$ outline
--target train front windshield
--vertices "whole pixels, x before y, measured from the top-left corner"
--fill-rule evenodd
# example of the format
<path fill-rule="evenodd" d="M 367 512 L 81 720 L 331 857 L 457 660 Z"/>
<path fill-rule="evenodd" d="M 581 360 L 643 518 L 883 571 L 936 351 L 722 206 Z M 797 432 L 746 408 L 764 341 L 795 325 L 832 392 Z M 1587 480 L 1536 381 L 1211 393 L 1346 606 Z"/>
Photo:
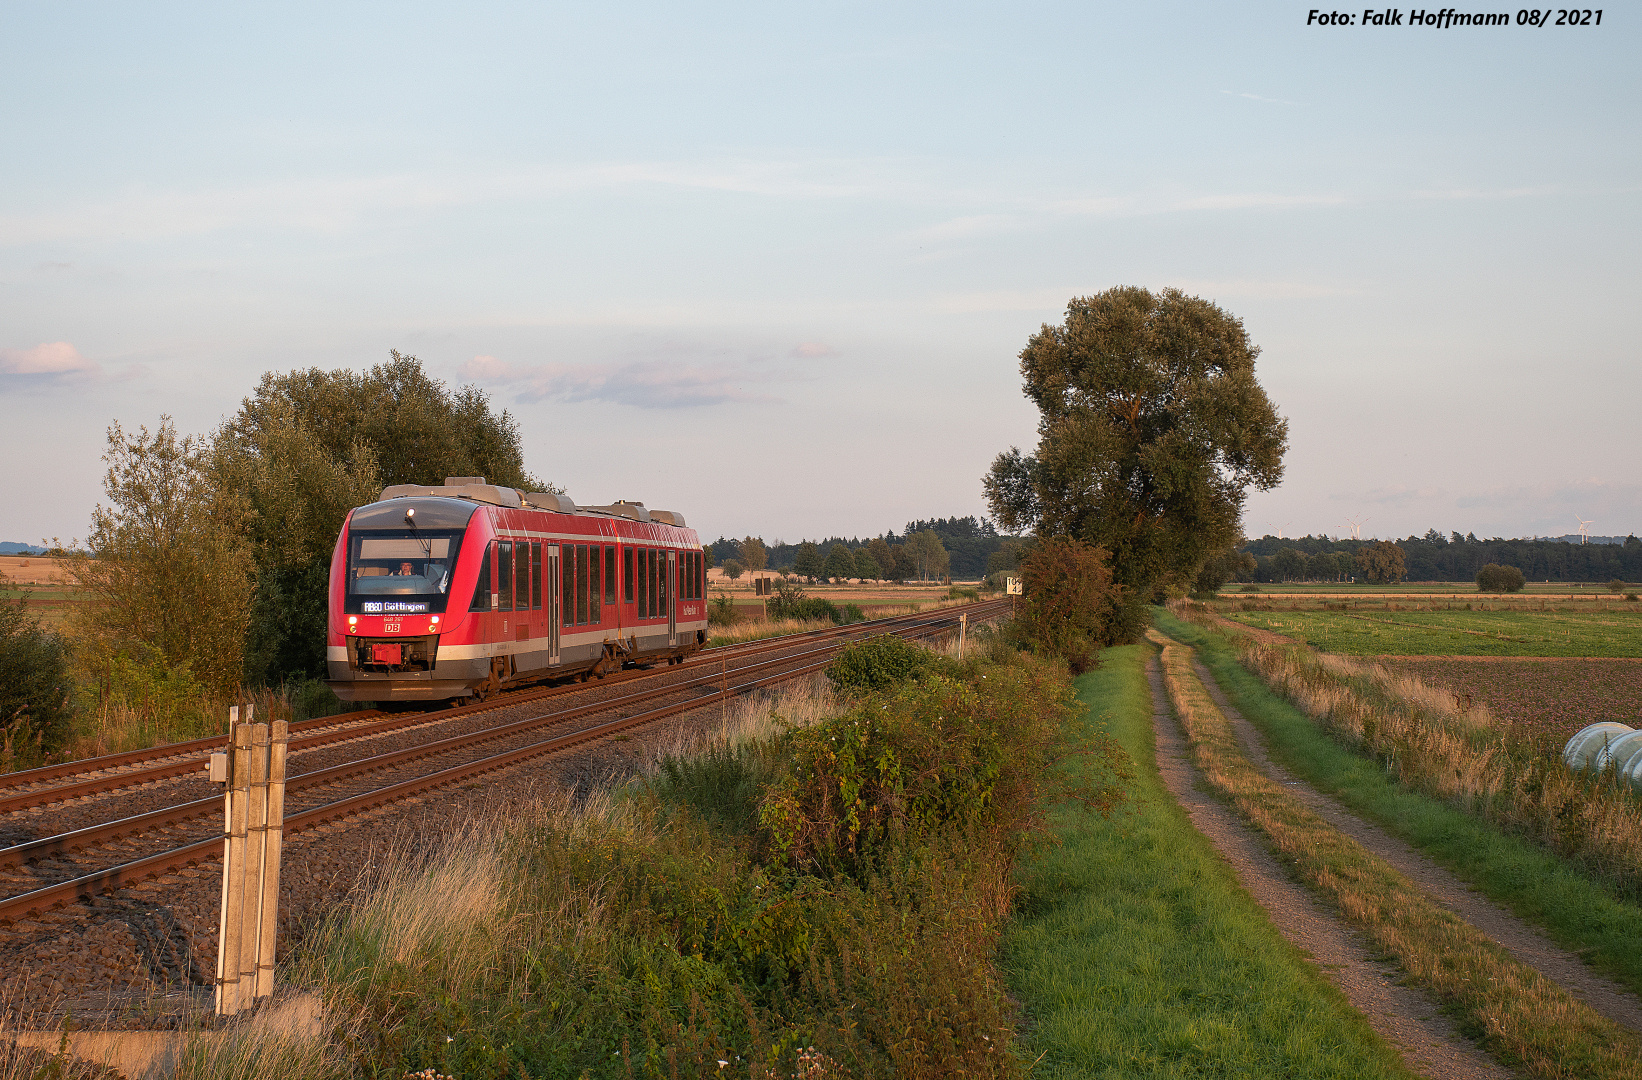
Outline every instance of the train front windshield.
<path fill-rule="evenodd" d="M 345 611 L 352 614 L 412 614 L 445 612 L 462 536 L 462 531 L 404 530 L 351 532 L 349 541 Z"/>

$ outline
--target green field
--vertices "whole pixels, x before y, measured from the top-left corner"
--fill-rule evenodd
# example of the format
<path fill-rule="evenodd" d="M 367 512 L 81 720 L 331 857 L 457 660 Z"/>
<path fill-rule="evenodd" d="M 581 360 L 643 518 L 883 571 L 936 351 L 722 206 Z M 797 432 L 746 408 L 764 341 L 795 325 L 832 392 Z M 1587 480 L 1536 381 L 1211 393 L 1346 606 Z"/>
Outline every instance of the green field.
<path fill-rule="evenodd" d="M 1505 595 L 1480 593 L 1473 581 L 1453 582 L 1407 582 L 1385 585 L 1360 583 L 1326 582 L 1260 583 L 1253 595 L 1326 594 L 1343 596 L 1392 594 L 1397 595 L 1413 594 L 1456 595 L 1508 601 L 1514 597 L 1539 596 L 1543 595 L 1615 598 L 1604 583 L 1528 582 L 1521 593 Z M 1218 591 L 1221 599 L 1232 599 L 1244 596 L 1244 584 L 1227 583 Z"/>
<path fill-rule="evenodd" d="M 23 597 L 27 597 L 27 609 L 31 615 L 39 617 L 45 626 L 54 628 L 61 624 L 72 607 L 77 603 L 70 588 L 62 585 L 36 585 L 20 586 L 6 585 L 0 587 L 0 601 L 14 601 Z"/>
<path fill-rule="evenodd" d="M 1302 640 L 1323 651 L 1349 655 L 1438 655 L 1596 657 L 1642 657 L 1642 611 L 1575 611 L 1562 608 L 1534 611 L 1440 609 L 1404 611 L 1376 608 L 1360 611 L 1299 610 L 1237 611 L 1225 613 L 1236 622 Z"/>

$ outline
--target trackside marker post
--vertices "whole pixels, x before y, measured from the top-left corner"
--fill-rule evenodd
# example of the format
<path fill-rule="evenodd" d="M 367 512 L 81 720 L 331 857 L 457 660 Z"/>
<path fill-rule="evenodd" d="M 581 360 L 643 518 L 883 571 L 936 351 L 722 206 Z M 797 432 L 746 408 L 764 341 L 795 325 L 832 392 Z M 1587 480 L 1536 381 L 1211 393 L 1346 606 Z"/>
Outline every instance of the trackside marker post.
<path fill-rule="evenodd" d="M 211 779 L 225 784 L 224 870 L 216 980 L 216 1010 L 219 1015 L 233 1015 L 252 1006 L 257 999 L 271 994 L 274 986 L 274 951 L 277 934 L 277 911 L 288 723 L 252 724 L 250 707 L 241 723 L 238 708 L 230 710 L 229 754 L 213 754 L 206 768 Z"/>

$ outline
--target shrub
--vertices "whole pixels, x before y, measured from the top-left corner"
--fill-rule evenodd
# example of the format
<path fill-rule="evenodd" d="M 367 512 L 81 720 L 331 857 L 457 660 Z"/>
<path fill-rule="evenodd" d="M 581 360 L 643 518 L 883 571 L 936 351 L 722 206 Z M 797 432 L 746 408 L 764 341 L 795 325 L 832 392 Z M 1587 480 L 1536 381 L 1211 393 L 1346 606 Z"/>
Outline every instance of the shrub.
<path fill-rule="evenodd" d="M 1040 829 L 1058 775 L 1050 766 L 1062 753 L 1062 730 L 1075 705 L 1068 686 L 1052 665 L 1017 654 L 1010 663 L 979 665 L 968 680 L 934 672 L 869 696 L 838 719 L 790 732 L 790 768 L 768 789 L 758 816 L 773 848 L 795 865 L 819 872 L 842 872 L 860 878 L 870 874 L 889 850 L 933 842 L 938 835 L 982 836 L 1011 853 Z M 1107 784 L 1087 800 L 1106 811 L 1122 797 L 1115 784 Z M 1122 774 L 1122 753 L 1112 743 L 1105 749 L 1112 776 Z"/>
<path fill-rule="evenodd" d="M 1009 1044 L 1017 1018 L 993 959 L 1013 894 L 1012 857 L 1069 782 L 1053 766 L 1063 753 L 1062 723 L 1075 703 L 1062 666 L 1010 653 L 1003 664 L 938 662 L 948 671 L 869 696 L 843 717 L 661 763 L 659 774 L 624 798 L 556 801 L 535 811 L 517 807 L 428 854 L 410 849 L 394 860 L 390 887 L 364 890 L 308 944 L 309 970 L 362 1026 L 346 1047 L 357 1075 L 402 1076 L 425 1068 L 455 1076 L 781 1076 L 1014 1077 L 1023 1071 Z M 808 848 L 780 844 L 760 820 L 795 827 Z M 1076 791 L 1106 810 L 1118 797 L 1110 786 Z"/>
<path fill-rule="evenodd" d="M 1611 580 L 1606 584 L 1609 591 L 1616 594 L 1625 591 L 1626 583 L 1620 579 L 1616 578 Z"/>
<path fill-rule="evenodd" d="M 1491 563 L 1483 567 L 1476 576 L 1476 582 L 1480 592 L 1513 593 L 1521 591 L 1525 584 L 1524 575 L 1519 568 Z"/>
<path fill-rule="evenodd" d="M 27 613 L 27 594 L 12 600 L 0 601 L 0 770 L 43 763 L 46 756 L 63 746 L 68 734 L 69 710 L 68 650 L 61 636 L 44 628 L 38 618 Z"/>
<path fill-rule="evenodd" d="M 1245 584 L 1240 587 L 1239 591 L 1243 593 L 1257 593 L 1262 591 L 1259 585 L 1250 583 L 1252 584 Z"/>
<path fill-rule="evenodd" d="M 745 567 L 739 560 L 733 559 L 728 559 L 723 563 L 722 568 L 724 575 L 732 580 L 739 579 L 745 571 Z"/>
<path fill-rule="evenodd" d="M 319 717 L 335 715 L 352 710 L 356 706 L 341 701 L 323 680 L 296 677 L 287 680 L 280 688 L 280 694 L 289 705 L 291 721 L 299 721 Z"/>
<path fill-rule="evenodd" d="M 851 644 L 842 650 L 825 671 L 830 682 L 839 690 L 884 690 L 935 669 L 938 658 L 931 652 L 894 635 L 885 634 Z"/>
<path fill-rule="evenodd" d="M 950 600 L 958 600 L 962 599 L 975 600 L 979 600 L 979 589 L 975 587 L 970 587 L 950 586 L 946 597 Z"/>
<path fill-rule="evenodd" d="M 1063 659 L 1076 674 L 1094 667 L 1099 648 L 1133 639 L 1142 629 L 1132 621 L 1144 615 L 1144 610 L 1122 602 L 1123 588 L 1114 583 L 1107 550 L 1074 539 L 1052 538 L 1037 541 L 1021 563 L 1025 601 L 1017 617 L 1017 627 L 1024 641 L 1037 652 Z"/>
<path fill-rule="evenodd" d="M 719 626 L 730 626 L 734 620 L 734 605 L 728 594 L 721 592 L 712 599 L 709 606 L 709 624 Z"/>
<path fill-rule="evenodd" d="M 865 616 L 858 604 L 836 605 L 822 598 L 807 597 L 797 585 L 782 581 L 777 584 L 775 594 L 767 604 L 768 615 L 773 620 L 826 621 L 839 625 L 866 620 Z"/>

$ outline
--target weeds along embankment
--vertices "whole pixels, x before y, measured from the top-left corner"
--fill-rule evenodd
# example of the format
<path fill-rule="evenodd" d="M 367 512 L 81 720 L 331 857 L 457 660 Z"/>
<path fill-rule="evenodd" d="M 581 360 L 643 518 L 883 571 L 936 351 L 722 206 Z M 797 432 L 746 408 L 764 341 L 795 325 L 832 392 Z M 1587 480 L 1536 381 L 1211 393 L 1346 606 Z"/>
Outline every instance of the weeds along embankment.
<path fill-rule="evenodd" d="M 1174 605 L 1175 613 L 1211 632 L 1223 633 L 1239 660 L 1272 688 L 1345 743 L 1377 761 L 1402 784 L 1477 815 L 1546 846 L 1631 898 L 1642 897 L 1642 798 L 1610 776 L 1576 772 L 1543 751 L 1542 741 L 1498 721 L 1485 706 L 1458 704 L 1452 694 L 1429 686 L 1413 675 L 1342 656 L 1322 654 L 1305 645 L 1257 640 L 1253 635 L 1228 629 L 1203 605 L 1188 602 Z"/>
<path fill-rule="evenodd" d="M 1065 669 L 1000 647 L 964 661 L 882 637 L 845 651 L 828 683 L 745 706 L 709 735 L 660 755 L 644 779 L 592 797 L 557 796 L 476 826 L 427 857 L 392 856 L 338 917 L 309 940 L 291 978 L 321 987 L 334 1015 L 351 1018 L 346 1056 L 354 1073 L 398 1076 L 428 1067 L 451 1076 L 807 1075 L 1012 1076 L 1023 1070 L 1010 1050 L 1016 1016 L 991 957 L 1013 898 L 1013 860 L 1041 831 L 1048 806 L 1068 793 L 1059 771 L 1065 718 L 1074 706 Z M 1097 803 L 1114 792 L 1084 781 L 1076 792 Z"/>

